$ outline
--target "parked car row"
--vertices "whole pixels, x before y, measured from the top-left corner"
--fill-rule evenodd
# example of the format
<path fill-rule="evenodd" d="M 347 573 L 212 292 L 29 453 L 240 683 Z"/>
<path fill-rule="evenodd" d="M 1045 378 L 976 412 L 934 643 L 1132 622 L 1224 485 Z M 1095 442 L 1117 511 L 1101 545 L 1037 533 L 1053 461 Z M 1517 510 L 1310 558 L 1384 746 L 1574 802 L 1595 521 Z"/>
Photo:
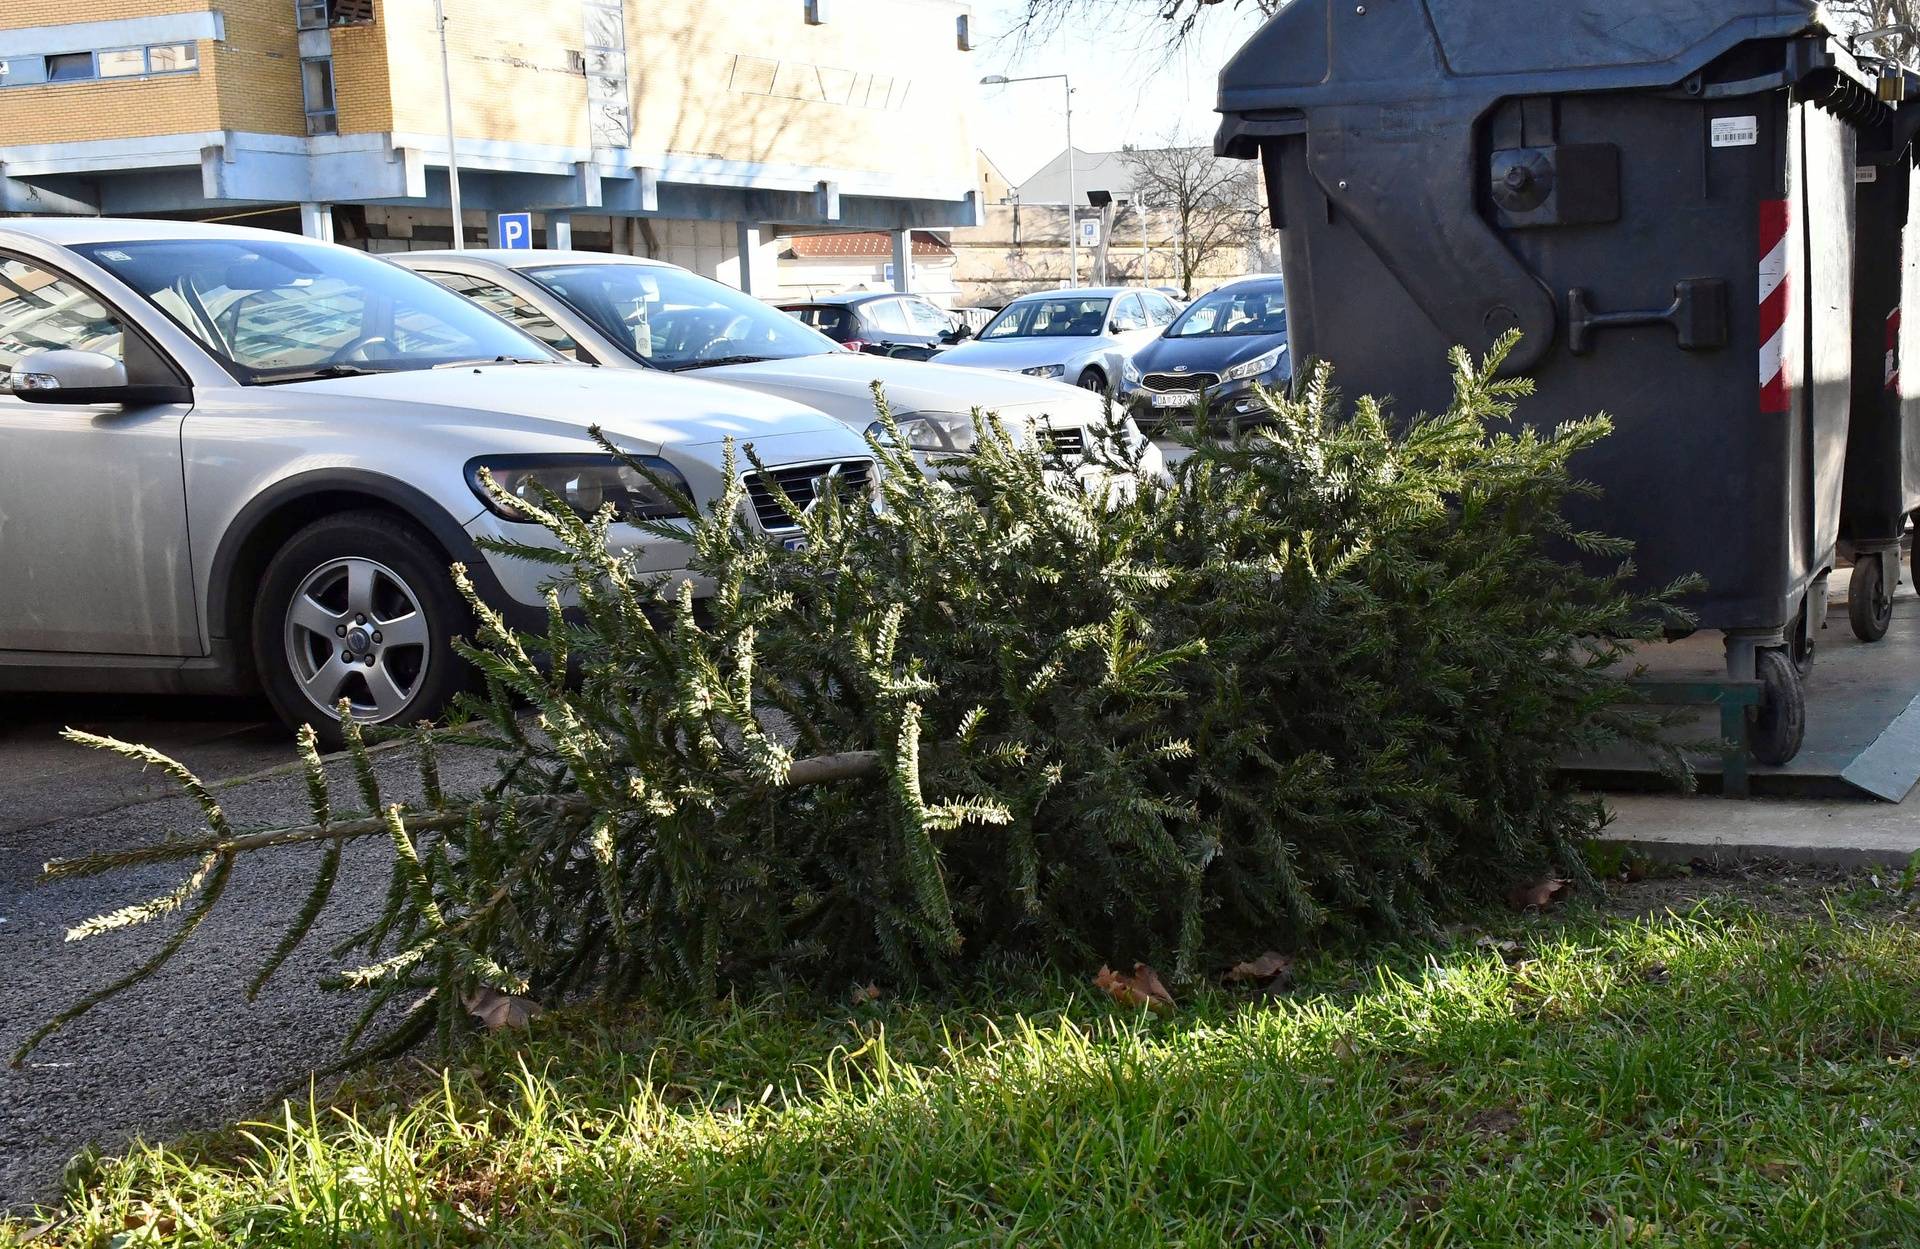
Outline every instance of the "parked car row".
<path fill-rule="evenodd" d="M 1245 417 L 1256 410 L 1255 385 L 1284 385 L 1290 377 L 1284 285 L 1279 276 L 1258 275 L 1230 282 L 1182 308 L 1164 289 L 1117 287 L 1079 288 L 1031 293 L 1006 304 L 971 340 L 952 345 L 962 334 L 929 339 L 917 349 L 936 351 L 942 364 L 1021 374 L 1115 396 L 1143 429 L 1190 420 L 1202 409 L 1217 417 Z M 894 354 L 907 348 L 899 341 L 882 339 L 871 325 L 875 309 L 906 301 L 924 305 L 930 318 L 939 311 L 914 295 L 861 294 L 780 306 L 811 324 L 827 327 L 850 349 Z"/>
<path fill-rule="evenodd" d="M 545 545 L 551 538 L 514 503 L 543 486 L 586 514 L 611 504 L 621 518 L 610 539 L 645 571 L 685 580 L 690 547 L 643 533 L 631 521 L 675 518 L 673 498 L 586 436 L 591 425 L 703 507 L 725 491 L 724 439 L 753 445 L 761 465 L 738 464 L 751 506 L 743 521 L 777 542 L 799 536 L 772 485 L 805 507 L 830 489 L 864 497 L 873 483 L 871 383 L 881 382 L 922 467 L 972 448 L 974 407 L 996 410 L 1085 475 L 1089 429 L 1107 418 L 1100 399 L 1044 379 L 859 355 L 759 301 L 673 266 L 634 258 L 567 252 L 414 253 L 396 264 L 342 247 L 242 227 L 112 219 L 13 219 L 0 229 L 0 585 L 0 689 L 264 692 L 282 718 L 338 738 L 333 709 L 344 699 L 363 722 L 409 722 L 435 714 L 467 679 L 450 641 L 473 624 L 446 567 L 465 563 L 479 596 L 517 625 L 542 626 L 544 567 L 480 551 L 488 537 Z M 1151 471 L 1159 455 L 1133 430 Z"/>

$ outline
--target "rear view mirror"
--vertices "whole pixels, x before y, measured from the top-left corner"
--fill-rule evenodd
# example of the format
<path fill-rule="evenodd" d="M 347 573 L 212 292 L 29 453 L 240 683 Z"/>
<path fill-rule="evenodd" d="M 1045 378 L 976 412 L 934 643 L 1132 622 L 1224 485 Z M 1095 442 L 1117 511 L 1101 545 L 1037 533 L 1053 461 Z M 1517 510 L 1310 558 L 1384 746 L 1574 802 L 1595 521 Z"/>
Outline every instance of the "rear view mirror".
<path fill-rule="evenodd" d="M 130 385 L 123 362 L 99 352 L 69 349 L 53 349 L 26 353 L 15 363 L 7 379 L 13 395 L 27 402 L 50 404 L 119 404 L 128 406 L 191 401 L 191 389 L 181 385 Z"/>
<path fill-rule="evenodd" d="M 311 280 L 311 274 L 302 272 L 271 256 L 253 255 L 227 266 L 222 276 L 222 285 L 233 291 L 259 291 L 289 288 Z"/>

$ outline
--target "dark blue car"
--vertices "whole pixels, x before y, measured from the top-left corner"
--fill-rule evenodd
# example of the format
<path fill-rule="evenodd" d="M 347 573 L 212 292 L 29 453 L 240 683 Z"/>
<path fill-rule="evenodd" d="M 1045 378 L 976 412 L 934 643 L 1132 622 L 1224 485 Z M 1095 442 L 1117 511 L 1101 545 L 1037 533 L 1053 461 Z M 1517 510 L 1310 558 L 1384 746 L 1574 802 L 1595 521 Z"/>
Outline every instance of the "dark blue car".
<path fill-rule="evenodd" d="M 1121 398 L 1143 430 L 1193 421 L 1203 405 L 1212 421 L 1244 416 L 1258 408 L 1253 386 L 1284 387 L 1291 379 L 1284 287 L 1280 276 L 1259 275 L 1235 280 L 1197 299 L 1155 340 L 1134 354 L 1123 370 Z"/>

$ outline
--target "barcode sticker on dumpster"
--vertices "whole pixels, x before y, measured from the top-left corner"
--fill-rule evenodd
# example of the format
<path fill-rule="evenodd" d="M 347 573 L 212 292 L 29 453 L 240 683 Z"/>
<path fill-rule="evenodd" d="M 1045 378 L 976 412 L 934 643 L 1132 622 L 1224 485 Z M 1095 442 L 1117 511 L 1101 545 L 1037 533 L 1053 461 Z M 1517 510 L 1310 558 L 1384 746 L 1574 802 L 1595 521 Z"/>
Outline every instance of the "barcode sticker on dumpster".
<path fill-rule="evenodd" d="M 1743 116 L 1711 119 L 1711 144 L 1714 148 L 1757 145 L 1758 140 L 1758 116 Z"/>

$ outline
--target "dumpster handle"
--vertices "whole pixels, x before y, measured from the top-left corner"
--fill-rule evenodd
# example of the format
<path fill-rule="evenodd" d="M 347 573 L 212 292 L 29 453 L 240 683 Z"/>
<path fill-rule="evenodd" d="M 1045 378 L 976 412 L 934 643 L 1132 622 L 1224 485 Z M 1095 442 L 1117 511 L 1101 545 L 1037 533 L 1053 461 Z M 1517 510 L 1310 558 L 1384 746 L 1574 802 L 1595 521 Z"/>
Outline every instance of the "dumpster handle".
<path fill-rule="evenodd" d="M 1708 350 L 1724 347 L 1729 343 L 1727 282 L 1720 279 L 1687 279 L 1676 284 L 1674 301 L 1664 309 L 1599 313 L 1592 311 L 1590 293 L 1582 288 L 1572 288 L 1568 294 L 1567 332 L 1569 351 L 1578 356 L 1591 352 L 1593 333 L 1600 329 L 1666 324 L 1675 327 L 1679 347 L 1684 350 Z"/>

